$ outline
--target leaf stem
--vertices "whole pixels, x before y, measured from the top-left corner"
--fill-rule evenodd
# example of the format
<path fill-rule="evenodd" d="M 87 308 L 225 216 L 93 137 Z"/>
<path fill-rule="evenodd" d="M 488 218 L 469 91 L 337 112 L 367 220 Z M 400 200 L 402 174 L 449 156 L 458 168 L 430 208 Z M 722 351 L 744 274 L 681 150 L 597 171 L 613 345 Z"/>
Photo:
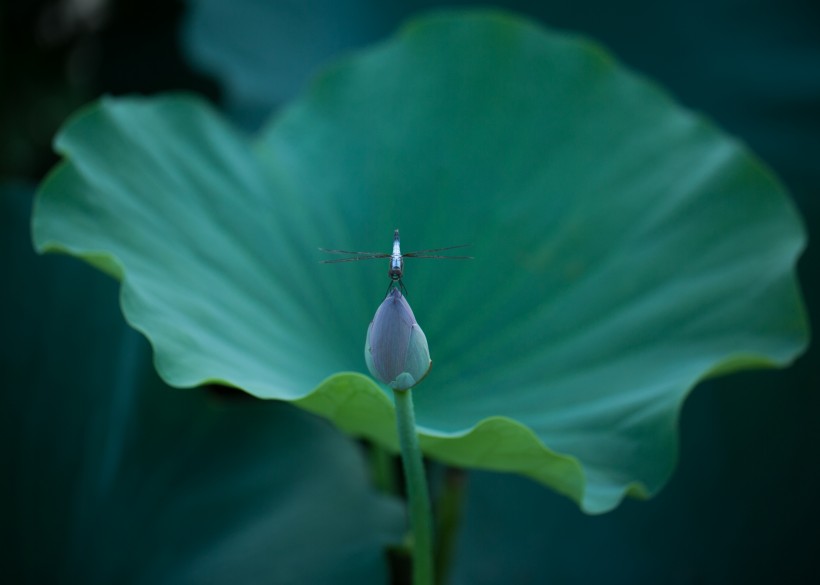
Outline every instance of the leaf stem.
<path fill-rule="evenodd" d="M 413 585 L 433 585 L 432 524 L 431 508 L 422 453 L 419 445 L 412 399 L 412 390 L 394 391 L 398 432 L 409 503 L 410 521 L 413 538 Z"/>
<path fill-rule="evenodd" d="M 436 518 L 435 577 L 437 582 L 442 583 L 447 582 L 448 573 L 453 559 L 456 540 L 462 512 L 464 493 L 467 476 L 464 470 L 450 467 L 445 467 L 443 471 L 443 485 L 436 503 Z"/>
<path fill-rule="evenodd" d="M 374 483 L 378 490 L 384 493 L 393 494 L 397 494 L 398 490 L 397 467 L 394 467 L 395 463 L 394 456 L 389 453 L 386 449 L 375 443 L 370 443 L 370 462 Z"/>

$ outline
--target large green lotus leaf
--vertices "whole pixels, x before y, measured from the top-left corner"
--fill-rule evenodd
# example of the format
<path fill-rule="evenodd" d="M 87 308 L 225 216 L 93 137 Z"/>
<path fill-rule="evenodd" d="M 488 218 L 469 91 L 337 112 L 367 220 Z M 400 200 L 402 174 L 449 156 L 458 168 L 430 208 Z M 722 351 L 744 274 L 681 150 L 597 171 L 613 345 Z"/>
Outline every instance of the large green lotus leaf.
<path fill-rule="evenodd" d="M 745 148 L 614 62 L 603 50 L 586 40 L 549 32 L 507 15 L 488 12 L 439 13 L 413 22 L 391 41 L 332 67 L 316 80 L 307 94 L 278 116 L 255 142 L 249 142 L 197 99 L 175 96 L 156 99 L 103 100 L 72 119 L 55 142 L 66 159 L 42 186 L 33 222 L 38 249 L 73 253 L 122 278 L 122 306 L 128 321 L 152 340 L 158 370 L 171 385 L 192 386 L 217 379 L 262 397 L 289 400 L 332 419 L 344 430 L 396 446 L 390 395 L 358 371 L 364 371 L 363 343 L 367 326 L 387 286 L 387 265 L 375 261 L 321 266 L 317 247 L 388 251 L 394 227 L 402 228 L 404 250 L 470 243 L 474 261 L 407 260 L 405 279 L 410 301 L 430 343 L 433 371 L 414 393 L 424 452 L 452 464 L 524 473 L 575 499 L 589 513 L 610 510 L 626 494 L 645 497 L 659 489 L 674 467 L 678 410 L 688 391 L 706 376 L 742 368 L 786 365 L 804 348 L 808 334 L 792 267 L 805 242 L 800 221 L 780 184 Z"/>
<path fill-rule="evenodd" d="M 167 388 L 152 371 L 146 342 L 123 323 L 117 308 L 114 281 L 65 258 L 35 258 L 28 239 L 29 192 L 0 193 L 4 228 L 1 246 L 10 285 L 3 290 L 2 372 L 0 445 L 4 474 L 0 496 L 3 520 L 0 532 L 4 576 L 13 583 L 375 583 L 387 581 L 384 545 L 401 540 L 405 523 L 400 505 L 373 492 L 360 450 L 326 422 L 286 404 L 220 395 L 200 389 L 185 393 Z"/>

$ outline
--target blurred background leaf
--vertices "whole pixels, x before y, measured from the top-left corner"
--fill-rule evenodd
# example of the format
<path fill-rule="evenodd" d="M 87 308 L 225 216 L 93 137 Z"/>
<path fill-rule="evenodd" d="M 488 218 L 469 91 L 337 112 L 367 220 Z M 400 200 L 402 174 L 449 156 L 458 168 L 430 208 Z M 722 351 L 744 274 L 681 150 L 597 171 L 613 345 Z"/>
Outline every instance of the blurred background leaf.
<path fill-rule="evenodd" d="M 30 249 L 28 226 L 31 190 L 21 185 L 1 190 L 0 209 L 6 224 L 1 247 L 8 281 L 2 300 L 2 342 L 3 393 L 0 397 L 0 451 L 6 479 L 0 488 L 3 521 L 0 533 L 4 575 L 15 583 L 377 583 L 387 581 L 385 546 L 402 540 L 405 513 L 397 501 L 375 494 L 360 449 L 324 421 L 278 402 L 261 402 L 225 389 L 173 390 L 162 384 L 152 369 L 146 340 L 123 323 L 117 306 L 115 282 L 65 257 L 37 258 Z"/>
<path fill-rule="evenodd" d="M 366 0 L 316 0 L 292 1 L 240 0 L 234 3 L 221 0 L 193 0 L 183 31 L 183 47 L 190 59 L 203 70 L 216 73 L 225 89 L 223 105 L 236 122 L 248 128 L 254 128 L 267 119 L 273 109 L 295 98 L 317 69 L 339 53 L 377 40 L 389 33 L 392 27 L 385 22 L 385 11 L 391 11 L 393 4 Z"/>

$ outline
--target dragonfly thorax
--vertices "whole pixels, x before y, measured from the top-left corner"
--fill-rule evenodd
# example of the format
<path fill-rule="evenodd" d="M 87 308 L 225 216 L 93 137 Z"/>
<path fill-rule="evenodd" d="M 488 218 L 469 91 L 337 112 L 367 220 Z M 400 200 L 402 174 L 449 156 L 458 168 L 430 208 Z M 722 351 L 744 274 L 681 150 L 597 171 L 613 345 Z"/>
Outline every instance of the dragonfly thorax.
<path fill-rule="evenodd" d="M 388 273 L 392 281 L 398 281 L 402 278 L 403 272 L 403 256 L 401 255 L 399 229 L 394 230 L 394 238 L 390 264 L 390 267 Z"/>
<path fill-rule="evenodd" d="M 401 255 L 394 254 L 391 257 L 390 267 L 388 271 L 388 275 L 390 276 L 391 280 L 396 281 L 401 279 L 403 274 L 403 259 Z"/>

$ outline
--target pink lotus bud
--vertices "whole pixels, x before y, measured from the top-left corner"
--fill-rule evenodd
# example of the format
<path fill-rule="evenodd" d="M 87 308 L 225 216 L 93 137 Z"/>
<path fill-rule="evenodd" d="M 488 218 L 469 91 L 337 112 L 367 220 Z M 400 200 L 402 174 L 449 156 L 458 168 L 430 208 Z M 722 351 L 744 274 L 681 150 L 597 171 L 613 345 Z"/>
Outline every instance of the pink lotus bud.
<path fill-rule="evenodd" d="M 395 390 L 406 390 L 418 384 L 430 370 L 431 362 L 427 341 L 424 333 L 416 321 L 411 308 L 398 288 L 392 288 L 376 312 L 368 330 L 365 348 L 365 358 L 369 370 L 374 377 Z"/>

